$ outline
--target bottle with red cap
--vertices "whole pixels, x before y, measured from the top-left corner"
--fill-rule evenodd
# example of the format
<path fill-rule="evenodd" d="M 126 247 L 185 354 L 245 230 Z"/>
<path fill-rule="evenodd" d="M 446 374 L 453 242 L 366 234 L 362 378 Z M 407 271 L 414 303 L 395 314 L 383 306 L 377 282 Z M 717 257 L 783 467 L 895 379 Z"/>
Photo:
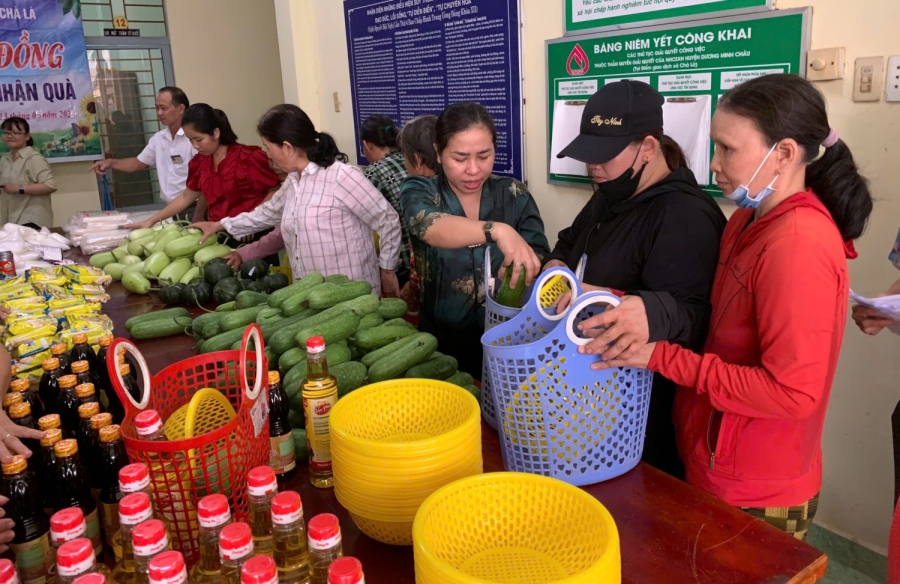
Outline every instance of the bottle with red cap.
<path fill-rule="evenodd" d="M 5 559 L 0 559 L 0 584 L 21 584 L 21 582 L 16 571 L 15 566 L 11 560 L 3 558 Z"/>
<path fill-rule="evenodd" d="M 94 550 L 90 540 L 86 538 L 77 538 L 62 545 L 57 552 L 56 561 L 57 580 L 58 584 L 73 584 L 76 579 L 84 575 L 92 573 L 99 573 L 107 577 L 109 576 L 109 570 L 104 564 L 98 564 Z"/>
<path fill-rule="evenodd" d="M 295 582 L 282 579 L 273 559 L 267 556 L 255 556 L 249 560 L 242 566 L 240 584 L 284 584 L 287 582 Z"/>
<path fill-rule="evenodd" d="M 79 455 L 78 442 L 72 439 L 67 439 L 54 444 L 54 450 L 57 460 L 55 468 L 56 510 L 72 507 L 78 507 L 83 511 L 87 527 L 87 536 L 93 542 L 95 550 L 102 550 L 102 542 L 99 518 L 96 502 L 91 495 L 87 469 Z"/>
<path fill-rule="evenodd" d="M 329 568 L 328 573 L 328 584 L 365 584 L 364 575 L 360 561 L 353 557 L 342 557 L 333 562 Z"/>
<path fill-rule="evenodd" d="M 107 584 L 107 578 L 103 574 L 97 573 L 93 573 L 78 577 L 72 584 Z M 114 580 L 110 580 L 110 582 L 114 582 Z"/>
<path fill-rule="evenodd" d="M 83 513 L 80 508 L 74 507 L 59 511 L 53 514 L 50 519 L 50 536 L 51 552 L 50 557 L 53 563 L 51 577 L 55 579 L 56 565 L 56 556 L 60 547 L 70 541 L 80 538 L 86 537 L 86 525 Z"/>
<path fill-rule="evenodd" d="M 150 519 L 139 524 L 132 530 L 132 547 L 134 555 L 135 575 L 135 583 L 140 584 L 149 584 L 148 570 L 150 561 L 155 557 L 169 548 L 168 536 L 164 525 L 160 520 Z"/>
<path fill-rule="evenodd" d="M 252 530 L 256 553 L 273 557 L 273 537 L 271 511 L 272 500 L 278 492 L 277 480 L 274 470 L 269 466 L 260 466 L 250 470 L 248 474 L 248 493 L 249 523 Z"/>
<path fill-rule="evenodd" d="M 309 562 L 307 537 L 301 499 L 298 493 L 291 491 L 287 491 L 277 494 L 272 501 L 272 514 L 274 553 L 274 558 L 278 571 L 280 581 L 284 584 L 296 584 L 309 581 Z"/>
<path fill-rule="evenodd" d="M 199 522 L 199 537 L 200 559 L 190 571 L 191 584 L 216 584 L 221 579 L 219 548 L 219 539 L 220 533 L 227 525 L 231 524 L 231 514 L 227 498 L 221 494 L 214 494 L 205 497 L 199 501 L 197 511 Z"/>
<path fill-rule="evenodd" d="M 138 434 L 142 440 L 153 441 L 166 441 L 167 439 L 164 433 L 162 421 L 157 411 L 152 409 L 145 410 L 138 414 L 134 419 L 134 424 Z"/>
<path fill-rule="evenodd" d="M 147 494 L 151 501 L 152 513 L 152 518 L 163 521 L 169 535 L 173 533 L 171 522 L 159 512 L 151 485 L 149 469 L 145 463 L 135 463 L 124 466 L 120 469 L 118 477 L 118 484 L 121 496 L 123 497 L 129 494 L 140 492 Z M 113 549 L 117 559 L 121 560 L 123 544 L 121 536 L 122 530 L 113 539 Z"/>
<path fill-rule="evenodd" d="M 150 562 L 148 568 L 149 584 L 187 584 L 189 581 L 185 562 L 181 553 L 177 551 L 165 551 L 155 556 Z"/>
<path fill-rule="evenodd" d="M 121 541 L 121 558 L 113 570 L 113 576 L 117 584 L 130 584 L 135 581 L 135 561 L 132 543 L 132 536 L 135 528 L 143 523 L 152 519 L 152 508 L 149 494 L 142 492 L 135 492 L 127 495 L 119 501 L 119 518 L 120 528 L 118 541 Z"/>
<path fill-rule="evenodd" d="M 49 576 L 50 564 L 49 522 L 42 509 L 41 500 L 41 493 L 34 474 L 28 471 L 26 459 L 20 455 L 14 455 L 12 462 L 2 464 L 2 479 L 0 479 L 0 493 L 9 500 L 4 506 L 6 516 L 14 521 L 13 531 L 14 535 L 10 547 L 16 558 L 16 562 L 25 584 L 43 584 Z"/>
<path fill-rule="evenodd" d="M 342 544 L 339 520 L 335 515 L 326 513 L 315 516 L 310 521 L 308 527 L 308 535 L 310 584 L 328 584 L 328 571 L 331 564 L 342 556 Z"/>
<path fill-rule="evenodd" d="M 219 548 L 221 567 L 221 581 L 225 584 L 240 584 L 242 565 L 254 555 L 254 548 L 253 537 L 250 527 L 247 523 L 239 522 L 225 526 L 220 533 L 219 540 Z"/>
<path fill-rule="evenodd" d="M 336 378 L 329 374 L 324 341 L 323 337 L 312 337 L 307 340 L 307 376 L 301 384 L 302 398 L 306 422 L 306 430 L 308 443 L 309 473 L 311 483 L 317 488 L 328 488 L 333 486 L 333 479 L 329 422 L 330 413 L 338 398 Z"/>

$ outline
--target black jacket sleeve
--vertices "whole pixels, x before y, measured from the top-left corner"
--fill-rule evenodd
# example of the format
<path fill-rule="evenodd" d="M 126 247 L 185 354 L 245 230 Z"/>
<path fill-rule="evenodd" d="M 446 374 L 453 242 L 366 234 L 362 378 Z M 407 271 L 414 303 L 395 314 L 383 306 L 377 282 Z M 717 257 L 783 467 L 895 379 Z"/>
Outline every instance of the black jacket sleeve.
<path fill-rule="evenodd" d="M 661 222 L 655 237 L 651 242 L 642 278 L 648 289 L 628 293 L 639 295 L 644 300 L 649 326 L 649 342 L 669 341 L 697 351 L 701 350 L 706 339 L 711 313 L 710 294 L 717 267 L 721 234 L 726 220 L 720 210 L 698 199 L 678 197 L 677 204 L 668 204 L 661 216 Z"/>
<path fill-rule="evenodd" d="M 568 264 L 574 251 L 579 251 L 579 241 L 582 247 L 588 233 L 593 227 L 597 220 L 598 207 L 601 198 L 595 193 L 579 213 L 571 226 L 559 232 L 557 242 L 552 252 L 544 258 L 544 263 L 554 260 L 558 260 Z M 575 265 L 569 267 L 574 270 Z"/>

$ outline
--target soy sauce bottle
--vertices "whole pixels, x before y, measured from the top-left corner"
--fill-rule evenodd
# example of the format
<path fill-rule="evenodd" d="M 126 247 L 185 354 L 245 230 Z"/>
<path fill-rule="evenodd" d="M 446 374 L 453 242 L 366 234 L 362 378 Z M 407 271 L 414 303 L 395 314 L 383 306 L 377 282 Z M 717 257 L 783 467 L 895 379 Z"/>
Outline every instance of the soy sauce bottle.
<path fill-rule="evenodd" d="M 60 394 L 59 379 L 62 374 L 59 359 L 55 357 L 50 357 L 42 363 L 43 373 L 39 383 L 38 394 L 44 406 L 45 414 L 53 414 L 57 413 L 57 402 Z"/>
<path fill-rule="evenodd" d="M 10 409 L 8 414 L 10 419 L 17 425 L 23 427 L 31 429 L 38 429 L 37 425 L 31 413 L 31 406 L 25 402 L 13 405 Z M 31 438 L 20 438 L 21 443 L 32 452 L 32 459 L 38 462 L 41 453 L 39 440 Z"/>
<path fill-rule="evenodd" d="M 63 343 L 55 343 L 50 347 L 51 356 L 57 359 L 60 367 L 60 376 L 71 374 L 71 360 L 68 354 L 66 345 Z"/>
<path fill-rule="evenodd" d="M 130 463 L 123 439 L 122 439 L 119 425 L 107 425 L 99 430 L 101 469 L 100 513 L 106 542 L 110 547 L 114 549 L 114 540 L 120 526 L 119 522 L 118 505 L 119 501 L 123 496 L 119 487 L 119 471 Z"/>
<path fill-rule="evenodd" d="M 80 419 L 79 426 L 76 435 L 80 457 L 87 469 L 88 473 L 87 477 L 91 484 L 92 488 L 99 488 L 99 454 L 98 450 L 94 448 L 92 436 L 91 417 L 99 413 L 99 403 L 90 402 L 79 406 L 78 411 Z"/>
<path fill-rule="evenodd" d="M 120 373 L 123 379 L 123 386 L 128 392 L 134 400 L 139 402 L 141 398 L 140 390 L 136 382 L 132 376 L 132 371 L 131 366 L 127 363 L 123 363 L 119 365 Z"/>
<path fill-rule="evenodd" d="M 289 420 L 290 402 L 282 385 L 278 371 L 268 371 L 268 390 L 270 430 L 270 465 L 275 471 L 278 482 L 283 483 L 292 479 L 296 476 L 296 457 L 294 449 L 292 426 Z"/>
<path fill-rule="evenodd" d="M 56 511 L 70 507 L 79 507 L 84 514 L 87 527 L 87 537 L 91 540 L 95 551 L 102 552 L 102 541 L 97 506 L 91 495 L 90 484 L 87 468 L 80 455 L 77 441 L 72 438 L 55 443 L 54 450 L 57 460 L 55 467 L 55 481 L 56 493 L 54 510 Z"/>
<path fill-rule="evenodd" d="M 81 360 L 86 361 L 90 370 L 96 369 L 97 359 L 96 354 L 89 344 L 87 334 L 83 333 L 75 333 L 72 338 L 74 346 L 69 352 L 69 356 L 72 364 Z"/>
<path fill-rule="evenodd" d="M 84 383 L 77 385 L 75 389 L 79 407 L 88 403 L 96 403 L 102 412 L 103 409 L 95 390 L 95 387 L 93 383 Z"/>
<path fill-rule="evenodd" d="M 107 361 L 108 349 L 113 339 L 112 335 L 105 335 L 99 338 L 98 343 L 100 347 L 97 354 L 97 367 L 93 372 L 95 380 L 95 389 L 100 392 L 105 396 L 107 404 L 107 411 L 113 415 L 113 424 L 121 424 L 125 416 L 125 409 L 114 388 L 109 375 Z"/>
<path fill-rule="evenodd" d="M 55 508 L 56 492 L 54 481 L 56 480 L 56 468 L 57 458 L 53 447 L 64 438 L 61 430 L 57 428 L 47 428 L 44 437 L 40 439 L 42 459 L 41 464 L 38 470 L 39 484 L 41 485 L 43 505 L 45 512 L 48 516 L 53 514 Z"/>
<path fill-rule="evenodd" d="M 40 489 L 34 474 L 29 472 L 26 460 L 22 455 L 15 455 L 11 463 L 2 465 L 3 478 L 0 482 L 0 493 L 10 500 L 4 507 L 6 515 L 14 521 L 14 538 L 11 543 L 11 548 L 16 557 L 16 564 L 24 582 L 35 582 L 48 581 L 50 574 L 50 564 L 49 519 L 43 511 Z"/>
<path fill-rule="evenodd" d="M 75 388 L 77 384 L 77 376 L 69 374 L 59 378 L 60 393 L 57 402 L 57 413 L 60 415 L 62 427 L 64 434 L 67 438 L 75 438 L 78 428 L 80 420 L 78 413 L 78 408 L 79 404 Z"/>
<path fill-rule="evenodd" d="M 26 379 L 13 379 L 10 385 L 10 390 L 17 393 L 21 394 L 24 402 L 28 404 L 31 408 L 32 414 L 35 419 L 42 417 L 44 413 L 44 409 L 40 399 L 35 393 L 31 391 L 30 382 Z"/>
<path fill-rule="evenodd" d="M 72 373 L 77 377 L 78 385 L 89 384 L 93 385 L 93 378 L 90 372 L 90 364 L 85 360 L 73 361 L 71 365 Z"/>

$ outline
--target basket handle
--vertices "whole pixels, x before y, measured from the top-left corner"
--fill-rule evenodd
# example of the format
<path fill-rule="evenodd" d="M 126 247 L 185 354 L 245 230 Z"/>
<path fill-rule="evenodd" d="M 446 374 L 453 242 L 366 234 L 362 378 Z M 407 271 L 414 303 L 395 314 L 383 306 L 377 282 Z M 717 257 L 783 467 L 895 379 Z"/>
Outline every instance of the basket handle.
<path fill-rule="evenodd" d="M 590 306 L 603 304 L 610 305 L 614 308 L 618 306 L 621 302 L 620 298 L 612 293 L 599 291 L 597 292 L 589 292 L 580 297 L 572 303 L 568 311 L 568 316 L 565 323 L 565 333 L 569 340 L 577 345 L 582 346 L 589 344 L 594 339 L 581 337 L 574 335 L 574 328 L 575 320 L 584 309 Z"/>
<path fill-rule="evenodd" d="M 492 298 L 494 297 L 493 282 L 491 258 L 491 246 L 488 244 L 485 248 L 483 272 L 484 278 L 484 287 L 486 295 Z"/>
<path fill-rule="evenodd" d="M 576 268 L 575 274 L 579 282 L 583 283 L 586 268 L 587 258 L 587 254 L 583 254 L 580 259 L 578 264 Z"/>
<path fill-rule="evenodd" d="M 262 389 L 264 377 L 263 367 L 264 355 L 265 351 L 260 327 L 256 324 L 251 324 L 246 328 L 242 339 L 240 353 L 240 363 L 241 383 L 245 398 L 251 401 L 255 401 L 258 397 Z M 254 344 L 254 351 L 256 359 L 256 379 L 252 389 L 247 382 L 247 356 L 249 344 L 252 337 Z"/>
<path fill-rule="evenodd" d="M 130 409 L 143 410 L 149 405 L 150 398 L 151 378 L 148 366 L 145 359 L 139 350 L 131 341 L 121 338 L 115 338 L 107 351 L 107 369 L 114 389 L 123 403 Z M 136 402 L 130 393 L 124 387 L 124 380 L 119 369 L 117 356 L 120 347 L 134 357 L 137 364 L 140 369 L 143 380 L 143 387 L 140 402 Z"/>
<path fill-rule="evenodd" d="M 573 302 L 570 303 L 570 307 L 582 292 L 580 283 L 573 272 L 567 268 L 563 267 L 555 267 L 541 274 L 535 282 L 533 286 L 533 292 L 530 300 L 538 310 L 542 317 L 552 322 L 560 321 L 567 313 L 569 309 L 557 314 L 548 313 L 541 304 L 541 292 L 546 284 L 555 277 L 559 276 L 568 280 L 569 286 L 573 294 Z"/>

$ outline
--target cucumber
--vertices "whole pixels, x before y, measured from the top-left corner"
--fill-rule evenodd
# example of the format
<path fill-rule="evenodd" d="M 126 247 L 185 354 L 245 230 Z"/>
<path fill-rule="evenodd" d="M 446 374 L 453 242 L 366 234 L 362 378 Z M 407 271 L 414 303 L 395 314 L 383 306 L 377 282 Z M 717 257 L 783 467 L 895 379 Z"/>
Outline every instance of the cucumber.
<path fill-rule="evenodd" d="M 372 286 L 367 282 L 350 282 L 345 284 L 339 284 L 334 288 L 324 289 L 315 289 L 310 292 L 307 298 L 307 307 L 317 309 L 325 309 L 367 294 L 371 294 L 372 290 Z"/>
<path fill-rule="evenodd" d="M 445 356 L 444 354 L 438 351 L 435 351 L 429 359 L 430 360 L 437 359 Z"/>
<path fill-rule="evenodd" d="M 393 318 L 399 318 L 407 314 L 408 306 L 404 300 L 397 298 L 385 298 L 380 301 L 377 311 L 380 316 L 386 320 L 389 320 Z"/>
<path fill-rule="evenodd" d="M 291 285 L 274 292 L 269 296 L 268 305 L 274 308 L 281 308 L 282 304 L 290 297 L 320 284 L 324 283 L 324 277 L 319 272 L 313 272 Z"/>
<path fill-rule="evenodd" d="M 458 372 L 443 380 L 446 382 L 457 385 L 461 387 L 465 387 L 474 384 L 474 378 L 470 374 L 463 372 Z"/>
<path fill-rule="evenodd" d="M 201 338 L 206 339 L 210 339 L 213 337 L 226 331 L 222 329 L 219 321 L 210 321 L 200 329 L 200 334 Z"/>
<path fill-rule="evenodd" d="M 281 308 L 283 313 L 287 316 L 291 316 L 299 313 L 306 309 L 308 296 L 314 291 L 324 289 L 332 289 L 338 286 L 335 284 L 324 283 L 303 290 L 292 295 L 282 302 Z"/>
<path fill-rule="evenodd" d="M 360 317 L 350 311 L 344 311 L 325 322 L 311 326 L 305 326 L 295 335 L 295 340 L 298 346 L 304 347 L 309 338 L 320 336 L 324 339 L 326 346 L 332 343 L 344 340 L 356 333 L 360 323 Z"/>
<path fill-rule="evenodd" d="M 241 346 L 242 340 L 242 339 L 233 343 L 230 348 L 232 350 L 239 350 Z"/>
<path fill-rule="evenodd" d="M 278 368 L 283 373 L 289 372 L 296 365 L 301 362 L 305 362 L 307 353 L 305 349 L 298 347 L 294 347 L 281 355 L 281 356 L 278 360 Z"/>
<path fill-rule="evenodd" d="M 393 318 L 395 319 L 385 320 L 382 326 L 406 326 L 415 329 L 415 326 L 410 323 L 402 318 Z"/>
<path fill-rule="evenodd" d="M 258 306 L 263 304 L 267 304 L 268 299 L 268 295 L 262 293 L 245 290 L 237 294 L 235 301 L 235 307 L 238 309 L 244 309 Z"/>
<path fill-rule="evenodd" d="M 202 330 L 204 326 L 212 322 L 217 322 L 222 315 L 222 313 L 216 312 L 212 312 L 208 313 L 204 313 L 194 319 L 192 326 L 193 332 L 198 335 Z"/>
<path fill-rule="evenodd" d="M 215 312 L 226 312 L 235 310 L 235 303 L 236 302 L 233 301 L 222 304 L 215 308 Z"/>
<path fill-rule="evenodd" d="M 323 282 L 338 284 L 342 284 L 350 282 L 350 280 L 348 276 L 341 274 L 330 275 L 325 277 Z"/>
<path fill-rule="evenodd" d="M 192 323 L 192 318 L 185 316 L 167 318 L 141 322 L 133 326 L 130 332 L 131 336 L 135 339 L 142 340 L 152 339 L 181 334 L 185 334 L 187 329 L 191 327 Z"/>
<path fill-rule="evenodd" d="M 376 362 L 382 358 L 400 349 L 406 345 L 419 341 L 423 336 L 429 333 L 420 333 L 396 341 L 385 346 L 365 354 L 360 360 L 365 366 L 370 367 Z"/>
<path fill-rule="evenodd" d="M 102 269 L 106 265 L 115 262 L 115 256 L 110 252 L 102 252 L 92 255 L 89 261 L 91 266 Z"/>
<path fill-rule="evenodd" d="M 195 266 L 188 270 L 183 276 L 180 281 L 180 283 L 188 284 L 195 279 L 201 277 L 201 269 Z"/>
<path fill-rule="evenodd" d="M 200 249 L 214 245 L 217 243 L 216 237 L 208 237 L 202 244 L 198 243 L 203 233 L 196 233 L 183 236 L 168 243 L 163 250 L 169 258 L 190 257 L 194 256 Z"/>
<path fill-rule="evenodd" d="M 256 323 L 261 326 L 269 322 L 274 322 L 280 320 L 284 318 L 281 313 L 280 309 L 274 308 L 268 307 L 270 308 L 265 308 L 258 313 Z"/>
<path fill-rule="evenodd" d="M 443 380 L 457 372 L 458 368 L 458 362 L 453 356 L 445 356 L 438 359 L 430 360 L 412 367 L 406 372 L 405 377 L 408 378 Z"/>
<path fill-rule="evenodd" d="M 351 352 L 351 360 L 358 361 L 365 354 L 359 348 L 356 344 L 352 342 L 348 344 Z"/>
<path fill-rule="evenodd" d="M 366 294 L 345 302 L 338 305 L 348 308 L 361 317 L 366 316 L 364 315 L 375 313 L 379 305 L 379 301 L 377 297 L 371 294 Z"/>
<path fill-rule="evenodd" d="M 366 367 L 358 362 L 352 361 L 348 361 L 329 368 L 329 373 L 336 378 L 338 385 L 338 398 L 341 398 L 365 384 L 367 372 Z"/>
<path fill-rule="evenodd" d="M 156 311 L 132 317 L 125 321 L 125 329 L 130 332 L 133 326 L 139 323 L 160 319 L 165 319 L 179 317 L 185 317 L 189 315 L 187 308 L 179 307 Z"/>
<path fill-rule="evenodd" d="M 402 350 L 393 352 L 387 356 L 380 359 L 369 368 L 368 375 L 369 384 L 400 378 L 406 371 L 415 366 L 426 361 L 437 348 L 437 338 L 427 333 L 419 333 L 416 341 L 404 346 Z"/>
<path fill-rule="evenodd" d="M 234 342 L 242 339 L 245 329 L 237 328 L 238 329 L 229 330 L 213 337 L 205 341 L 200 348 L 201 353 L 207 353 L 219 351 L 228 350 Z"/>
<path fill-rule="evenodd" d="M 316 315 L 320 311 L 306 311 L 296 315 L 286 317 L 277 321 L 267 323 L 261 326 L 263 337 L 266 342 L 270 344 L 275 335 L 280 332 L 289 327 L 294 327 L 292 333 L 282 333 L 281 337 L 285 337 L 287 345 L 286 349 L 280 351 L 276 346 L 272 349 L 277 353 L 282 353 L 293 346 L 293 337 L 301 327 L 296 326 L 303 321 Z"/>
<path fill-rule="evenodd" d="M 362 317 L 359 326 L 358 331 L 365 330 L 376 327 L 384 323 L 383 318 L 376 313 L 370 313 Z"/>
<path fill-rule="evenodd" d="M 346 343 L 337 343 L 326 346 L 326 357 L 330 372 L 333 367 L 347 362 L 351 360 L 351 353 Z M 279 370 L 288 372 L 300 363 L 306 368 L 307 358 L 307 352 L 301 348 L 297 347 L 283 354 L 278 361 Z"/>
<path fill-rule="evenodd" d="M 249 325 L 255 323 L 258 315 L 263 309 L 267 308 L 267 304 L 261 304 L 250 308 L 246 308 L 226 313 L 219 319 L 218 323 L 222 331 L 228 331 L 239 328 L 243 329 Z"/>
<path fill-rule="evenodd" d="M 299 320 L 296 324 L 282 325 L 270 338 L 269 343 L 275 353 L 282 354 L 297 345 L 295 338 L 298 332 L 305 328 L 316 326 L 329 320 L 339 314 L 346 312 L 344 309 L 330 309 L 305 319 Z"/>
<path fill-rule="evenodd" d="M 301 383 L 307 374 L 307 365 L 305 360 L 297 364 L 286 373 L 282 381 L 283 386 L 291 402 L 292 407 L 296 407 L 302 411 Z"/>
<path fill-rule="evenodd" d="M 404 326 L 395 326 L 387 327 L 383 325 L 371 329 L 360 331 L 355 338 L 355 342 L 361 349 L 372 350 L 383 347 L 399 339 L 411 336 L 417 333 L 415 328 Z"/>

